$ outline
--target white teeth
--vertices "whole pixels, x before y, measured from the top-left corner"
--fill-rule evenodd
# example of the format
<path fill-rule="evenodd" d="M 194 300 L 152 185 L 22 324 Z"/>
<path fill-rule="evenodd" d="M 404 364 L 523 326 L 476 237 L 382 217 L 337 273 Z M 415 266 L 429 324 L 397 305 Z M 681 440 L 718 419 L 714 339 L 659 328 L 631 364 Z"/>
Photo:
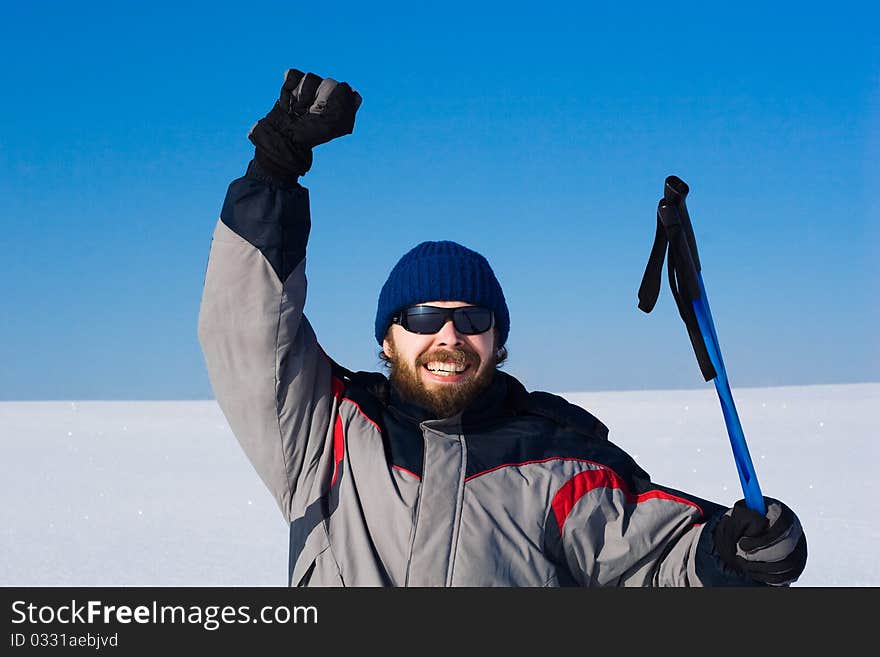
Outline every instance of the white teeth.
<path fill-rule="evenodd" d="M 446 376 L 457 373 L 463 372 L 467 366 L 463 364 L 447 363 L 431 362 L 426 365 L 428 370 L 434 373 Z"/>

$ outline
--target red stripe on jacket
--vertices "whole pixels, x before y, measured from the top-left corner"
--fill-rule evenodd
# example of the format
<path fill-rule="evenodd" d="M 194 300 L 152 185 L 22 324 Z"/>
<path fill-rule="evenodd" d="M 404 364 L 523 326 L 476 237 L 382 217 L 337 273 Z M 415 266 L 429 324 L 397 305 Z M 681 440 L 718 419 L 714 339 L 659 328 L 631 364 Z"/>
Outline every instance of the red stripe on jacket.
<path fill-rule="evenodd" d="M 465 478 L 466 482 L 476 478 L 505 468 L 520 467 L 527 465 L 545 463 L 553 461 L 571 461 L 595 464 L 592 460 L 575 457 L 565 457 L 553 456 L 547 458 L 516 462 L 506 463 L 472 474 Z"/>
<path fill-rule="evenodd" d="M 345 385 L 343 381 L 333 376 L 331 382 L 331 388 L 333 396 L 336 400 L 337 404 L 333 443 L 334 465 L 333 473 L 331 481 L 331 486 L 336 482 L 339 472 L 339 467 L 344 457 L 345 445 L 345 438 L 341 416 L 339 412 L 338 407 L 341 402 L 341 398 L 344 393 Z"/>
<path fill-rule="evenodd" d="M 331 378 L 331 392 L 336 402 L 337 407 L 334 428 L 333 446 L 334 464 L 334 468 L 331 482 L 331 486 L 335 484 L 338 478 L 341 463 L 343 460 L 345 452 L 345 434 L 342 422 L 341 414 L 339 408 L 342 402 L 349 402 L 355 407 L 359 414 L 379 432 L 381 431 L 375 421 L 370 418 L 360 407 L 356 402 L 343 396 L 345 392 L 345 382 L 335 376 Z"/>
<path fill-rule="evenodd" d="M 590 491 L 599 488 L 619 489 L 624 495 L 627 503 L 636 504 L 649 499 L 664 499 L 692 506 L 698 510 L 703 515 L 702 509 L 693 501 L 656 489 L 637 494 L 631 492 L 622 478 L 615 472 L 605 467 L 581 472 L 569 479 L 556 494 L 552 501 L 552 506 L 561 534 L 565 522 L 569 514 L 577 502 Z"/>
<path fill-rule="evenodd" d="M 417 474 L 401 466 L 392 463 L 392 468 L 418 479 L 421 479 L 420 475 Z"/>

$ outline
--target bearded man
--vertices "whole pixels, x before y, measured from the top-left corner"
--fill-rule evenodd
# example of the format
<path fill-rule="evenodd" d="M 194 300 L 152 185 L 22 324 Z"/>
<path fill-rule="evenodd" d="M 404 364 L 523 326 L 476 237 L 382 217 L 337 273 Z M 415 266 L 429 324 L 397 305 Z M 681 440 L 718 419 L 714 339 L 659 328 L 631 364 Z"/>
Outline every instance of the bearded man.
<path fill-rule="evenodd" d="M 741 500 L 731 508 L 655 483 L 628 454 L 608 439 L 608 429 L 588 411 L 547 392 L 532 392 L 497 367 L 505 357 L 510 318 L 502 287 L 485 257 L 452 241 L 424 241 L 405 254 L 393 268 L 379 295 L 374 331 L 391 375 L 346 371 L 323 352 L 303 311 L 306 293 L 305 257 L 310 225 L 308 193 L 297 181 L 311 168 L 313 147 L 352 132 L 361 97 L 348 84 L 293 69 L 287 71 L 278 101 L 248 134 L 256 149 L 245 175 L 231 183 L 213 237 L 199 318 L 199 336 L 216 399 L 240 443 L 277 502 L 290 528 L 290 586 L 645 586 L 788 585 L 799 577 L 806 563 L 806 540 L 799 520 L 788 506 L 768 496 L 766 516 L 752 511 Z"/>

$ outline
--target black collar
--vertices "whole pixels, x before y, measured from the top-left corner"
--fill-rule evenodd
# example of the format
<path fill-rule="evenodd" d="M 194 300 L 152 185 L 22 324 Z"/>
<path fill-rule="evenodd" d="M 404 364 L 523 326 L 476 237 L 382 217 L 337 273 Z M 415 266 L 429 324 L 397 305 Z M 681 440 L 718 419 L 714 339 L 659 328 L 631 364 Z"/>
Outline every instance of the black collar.
<path fill-rule="evenodd" d="M 393 385 L 387 384 L 389 404 L 387 409 L 402 419 L 417 424 L 429 422 L 431 428 L 455 431 L 474 430 L 504 421 L 515 415 L 538 415 L 550 420 L 559 426 L 601 440 L 608 439 L 608 428 L 597 418 L 585 409 L 570 403 L 560 396 L 545 392 L 528 392 L 519 380 L 497 369 L 492 383 L 469 407 L 457 415 L 447 418 L 437 418 L 428 410 L 402 397 Z"/>

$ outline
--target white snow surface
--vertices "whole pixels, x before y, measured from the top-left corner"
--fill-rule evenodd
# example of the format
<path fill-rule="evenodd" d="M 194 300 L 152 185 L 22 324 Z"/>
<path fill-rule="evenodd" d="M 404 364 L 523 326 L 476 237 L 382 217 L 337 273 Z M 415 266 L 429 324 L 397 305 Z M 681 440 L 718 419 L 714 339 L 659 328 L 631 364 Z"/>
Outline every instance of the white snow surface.
<path fill-rule="evenodd" d="M 287 528 L 276 505 L 243 454 L 215 401 L 57 401 L 49 402 L 0 402 L 0 586 L 285 586 L 287 571 Z M 733 393 L 763 494 L 785 501 L 799 515 L 808 537 L 809 556 L 806 570 L 795 586 L 880 586 L 878 503 L 873 488 L 878 459 L 876 414 L 880 406 L 880 383 L 737 389 Z M 566 393 L 565 398 L 590 410 L 611 428 L 610 439 L 628 451 L 656 482 L 731 506 L 742 494 L 715 388 L 709 383 L 704 390 Z"/>

